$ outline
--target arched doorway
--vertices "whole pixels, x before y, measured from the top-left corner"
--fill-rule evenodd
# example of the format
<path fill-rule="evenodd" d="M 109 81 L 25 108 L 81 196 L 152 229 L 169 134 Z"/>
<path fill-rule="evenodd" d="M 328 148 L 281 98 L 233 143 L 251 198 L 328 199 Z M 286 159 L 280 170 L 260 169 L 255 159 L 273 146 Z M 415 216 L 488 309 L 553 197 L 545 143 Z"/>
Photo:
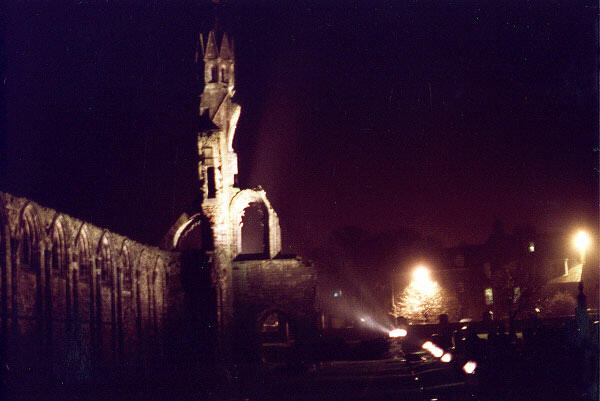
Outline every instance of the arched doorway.
<path fill-rule="evenodd" d="M 207 224 L 203 224 L 203 218 L 201 214 L 196 214 L 190 218 L 183 224 L 179 227 L 174 236 L 173 241 L 173 248 L 179 251 L 202 250 L 211 248 L 210 230 Z"/>
<path fill-rule="evenodd" d="M 258 331 L 261 350 L 261 357 L 264 362 L 283 362 L 289 360 L 291 352 L 291 348 L 295 338 L 293 327 L 288 316 L 284 313 L 278 310 L 271 310 L 263 313 L 259 319 L 258 324 Z"/>
<path fill-rule="evenodd" d="M 241 254 L 249 254 L 260 255 L 266 258 L 274 258 L 281 251 L 281 236 L 278 216 L 277 215 L 266 197 L 265 191 L 261 189 L 255 190 L 247 189 L 239 192 L 233 197 L 230 206 L 231 248 L 234 258 Z"/>
<path fill-rule="evenodd" d="M 263 202 L 251 202 L 243 212 L 241 233 L 242 237 L 242 254 L 247 254 L 261 255 L 267 257 L 269 254 L 268 212 Z"/>

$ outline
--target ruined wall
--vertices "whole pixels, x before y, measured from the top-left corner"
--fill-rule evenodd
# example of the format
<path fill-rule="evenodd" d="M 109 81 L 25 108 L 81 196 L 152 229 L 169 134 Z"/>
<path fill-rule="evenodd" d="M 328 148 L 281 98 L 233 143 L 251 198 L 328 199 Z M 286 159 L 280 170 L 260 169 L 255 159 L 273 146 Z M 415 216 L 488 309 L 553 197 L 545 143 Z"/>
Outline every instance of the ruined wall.
<path fill-rule="evenodd" d="M 268 259 L 259 260 L 234 261 L 232 272 L 233 305 L 235 314 L 238 355 L 248 354 L 257 350 L 258 340 L 257 335 L 262 318 L 272 311 L 279 312 L 286 316 L 290 322 L 292 330 L 297 337 L 305 340 L 315 333 L 316 317 L 314 305 L 316 292 L 315 271 L 313 267 L 304 263 L 298 259 Z"/>
<path fill-rule="evenodd" d="M 183 295 L 177 281 L 179 274 L 179 255 L 138 243 L 120 235 L 36 204 L 28 200 L 0 192 L 0 336 L 2 357 L 15 378 L 21 373 L 29 377 L 50 377 L 61 382 L 76 382 L 101 376 L 108 379 L 135 371 L 143 371 L 148 364 L 164 354 L 164 344 L 161 334 L 168 318 L 180 313 Z"/>

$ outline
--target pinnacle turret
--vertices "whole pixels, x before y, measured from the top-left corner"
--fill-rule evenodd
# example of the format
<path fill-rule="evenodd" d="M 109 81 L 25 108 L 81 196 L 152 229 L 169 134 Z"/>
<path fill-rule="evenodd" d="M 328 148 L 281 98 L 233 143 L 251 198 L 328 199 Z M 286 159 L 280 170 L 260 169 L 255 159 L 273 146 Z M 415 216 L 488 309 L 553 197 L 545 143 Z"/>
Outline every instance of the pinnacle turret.
<path fill-rule="evenodd" d="M 196 61 L 205 60 L 211 60 L 220 58 L 224 60 L 233 60 L 234 58 L 233 42 L 227 33 L 222 33 L 212 30 L 206 34 L 200 33 L 198 43 Z"/>
<path fill-rule="evenodd" d="M 226 97 L 233 95 L 234 91 L 235 78 L 234 71 L 234 49 L 230 36 L 226 33 L 214 29 L 206 33 L 200 33 L 198 41 L 196 55 L 196 62 L 199 66 L 199 75 L 200 81 L 203 86 L 199 111 L 200 116 L 207 113 L 209 118 L 218 126 L 222 127 L 222 118 L 217 117 L 216 114 Z"/>
<path fill-rule="evenodd" d="M 233 47 L 230 43 L 227 33 L 224 33 L 221 42 L 220 52 L 219 53 L 220 57 L 224 60 L 232 60 L 233 58 Z"/>
<path fill-rule="evenodd" d="M 207 42 L 206 43 L 204 47 L 205 51 L 203 55 L 203 59 L 205 60 L 210 59 L 215 59 L 219 57 L 219 54 L 215 36 L 215 31 L 211 30 L 208 34 Z"/>

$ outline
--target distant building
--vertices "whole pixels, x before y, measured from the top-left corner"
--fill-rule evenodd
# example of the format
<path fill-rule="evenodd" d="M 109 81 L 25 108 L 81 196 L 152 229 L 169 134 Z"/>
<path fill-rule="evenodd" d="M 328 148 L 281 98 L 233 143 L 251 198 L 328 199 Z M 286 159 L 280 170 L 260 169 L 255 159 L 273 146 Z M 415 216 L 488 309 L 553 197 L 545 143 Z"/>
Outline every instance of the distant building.
<path fill-rule="evenodd" d="M 517 230 L 511 234 L 505 232 L 500 222 L 497 221 L 489 238 L 483 245 L 464 245 L 447 249 L 445 266 L 443 275 L 447 277 L 445 281 L 456 288 L 462 311 L 461 316 L 478 320 L 485 311 L 492 311 L 499 317 L 506 317 L 517 310 L 526 313 L 533 311 L 537 307 L 539 311 L 549 314 L 553 313 L 548 307 L 551 298 L 558 292 L 563 292 L 576 299 L 578 282 L 583 279 L 582 268 L 577 255 L 569 248 L 570 242 L 562 235 L 537 234 L 531 230 Z"/>

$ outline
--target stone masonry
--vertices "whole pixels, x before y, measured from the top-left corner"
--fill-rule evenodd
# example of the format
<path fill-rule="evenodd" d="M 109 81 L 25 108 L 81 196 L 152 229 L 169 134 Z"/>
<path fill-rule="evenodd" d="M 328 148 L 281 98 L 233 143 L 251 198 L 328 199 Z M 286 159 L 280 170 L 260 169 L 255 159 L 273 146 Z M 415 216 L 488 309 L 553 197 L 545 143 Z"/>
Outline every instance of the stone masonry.
<path fill-rule="evenodd" d="M 136 242 L 112 232 L 36 204 L 28 200 L 0 192 L 0 291 L 2 359 L 12 372 L 29 372 L 45 376 L 51 371 L 54 378 L 67 382 L 86 380 L 98 375 L 118 373 L 124 369 L 142 369 L 154 356 L 163 354 L 160 337 L 170 305 L 176 305 L 178 294 L 168 290 L 169 275 L 177 272 L 178 261 L 174 254 Z"/>
<path fill-rule="evenodd" d="M 213 30 L 199 37 L 196 60 L 203 72 L 204 90 L 200 97 L 197 139 L 200 203 L 196 211 L 180 216 L 166 235 L 160 248 L 142 244 L 111 231 L 7 193 L 0 192 L 0 324 L 1 360 L 15 383 L 42 383 L 47 379 L 65 384 L 92 380 L 115 381 L 146 375 L 159 368 L 174 376 L 199 366 L 231 362 L 251 354 L 259 361 L 265 343 L 277 341 L 280 347 L 289 347 L 315 329 L 315 270 L 295 257 L 281 257 L 281 235 L 278 216 L 262 188 L 244 189 L 237 186 L 237 156 L 232 146 L 241 107 L 235 103 L 234 44 L 227 34 Z M 243 215 L 251 205 L 260 205 L 265 212 L 263 254 L 244 255 Z M 271 333 L 284 328 L 286 335 L 277 337 Z"/>

